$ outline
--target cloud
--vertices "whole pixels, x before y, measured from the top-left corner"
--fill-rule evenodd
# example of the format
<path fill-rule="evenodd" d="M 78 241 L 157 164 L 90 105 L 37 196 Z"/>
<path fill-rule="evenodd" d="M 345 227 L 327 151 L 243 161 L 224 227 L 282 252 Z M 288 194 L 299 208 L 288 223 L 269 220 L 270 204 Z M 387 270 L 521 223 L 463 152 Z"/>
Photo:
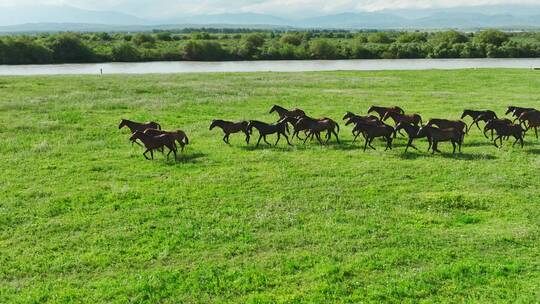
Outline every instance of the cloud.
<path fill-rule="evenodd" d="M 67 5 L 86 9 L 103 10 L 113 10 L 147 17 L 151 16 L 158 17 L 173 15 L 208 14 L 230 12 L 251 12 L 281 15 L 312 15 L 344 12 L 367 11 L 375 11 L 387 9 L 418 8 L 438 8 L 462 6 L 506 4 L 510 5 L 521 4 L 539 4 L 537 0 L 355 0 L 220 0 L 95 0 L 91 1 L 85 0 L 0 0 L 0 6 L 33 5 L 43 4 L 48 5 Z"/>

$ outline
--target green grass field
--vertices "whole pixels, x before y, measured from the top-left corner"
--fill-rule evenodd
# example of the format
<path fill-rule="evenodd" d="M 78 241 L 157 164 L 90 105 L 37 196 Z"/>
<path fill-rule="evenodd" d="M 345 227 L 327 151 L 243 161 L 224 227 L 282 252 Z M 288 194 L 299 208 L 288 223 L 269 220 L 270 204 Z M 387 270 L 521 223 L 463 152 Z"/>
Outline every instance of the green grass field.
<path fill-rule="evenodd" d="M 222 143 L 220 130 L 208 131 L 212 118 L 277 120 L 267 112 L 274 103 L 289 107 L 301 107 L 314 116 L 327 116 L 340 120 L 346 110 L 364 113 L 371 104 L 402 106 L 407 112 L 418 112 L 425 117 L 458 118 L 464 108 L 490 108 L 502 116 L 507 105 L 540 106 L 540 73 L 528 70 L 462 70 L 450 71 L 211 74 L 124 76 L 81 76 L 0 78 L 0 303 L 313 303 L 409 302 L 534 303 L 540 302 L 540 142 L 528 134 L 525 149 L 511 147 L 511 141 L 498 150 L 475 129 L 466 137 L 463 154 L 452 156 L 450 143 L 441 144 L 442 156 L 426 154 L 427 142 L 416 143 L 422 151 L 403 154 L 405 139 L 399 136 L 392 151 L 384 152 L 384 142 L 376 140 L 377 151 L 362 152 L 359 144 L 351 145 L 351 128 L 340 125 L 343 144 L 320 147 L 315 141 L 304 146 L 295 140 L 293 148 L 282 142 L 276 147 L 247 148 L 241 135 L 231 136 L 231 147 Z M 165 129 L 185 129 L 192 143 L 178 162 L 166 161 L 159 153 L 154 161 L 144 160 L 140 146 L 130 146 L 128 130 L 117 130 L 120 118 L 160 121 Z"/>

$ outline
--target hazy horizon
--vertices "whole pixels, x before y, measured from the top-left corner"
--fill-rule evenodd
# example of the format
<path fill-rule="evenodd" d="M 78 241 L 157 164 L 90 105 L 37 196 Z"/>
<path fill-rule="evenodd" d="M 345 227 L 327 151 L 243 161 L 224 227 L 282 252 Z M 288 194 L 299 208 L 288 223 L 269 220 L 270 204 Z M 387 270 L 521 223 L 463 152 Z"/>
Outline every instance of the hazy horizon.
<path fill-rule="evenodd" d="M 303 18 L 347 12 L 355 13 L 362 12 L 375 12 L 387 10 L 395 10 L 440 9 L 462 7 L 505 5 L 509 6 L 507 14 L 512 14 L 511 5 L 527 5 L 540 6 L 539 0 L 361 0 L 357 1 L 347 0 L 335 0 L 330 2 L 325 0 L 204 0 L 196 1 L 174 0 L 95 0 L 91 2 L 79 0 L 0 0 L 0 6 L 14 9 L 41 6 L 53 6 L 60 7 L 67 6 L 81 9 L 97 11 L 111 11 L 149 19 L 158 19 L 182 16 L 233 13 L 255 13 L 286 17 Z"/>

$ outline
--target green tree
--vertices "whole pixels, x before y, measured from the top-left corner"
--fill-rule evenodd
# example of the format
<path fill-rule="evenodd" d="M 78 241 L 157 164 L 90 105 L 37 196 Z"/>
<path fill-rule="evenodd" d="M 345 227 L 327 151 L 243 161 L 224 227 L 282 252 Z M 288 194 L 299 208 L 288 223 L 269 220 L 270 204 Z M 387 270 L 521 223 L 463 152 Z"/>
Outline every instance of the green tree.
<path fill-rule="evenodd" d="M 131 43 L 125 42 L 123 42 L 119 44 L 114 46 L 112 50 L 112 56 L 115 61 L 124 62 L 134 62 L 140 60 L 140 53 L 137 48 L 135 48 Z"/>
<path fill-rule="evenodd" d="M 226 59 L 226 53 L 220 44 L 216 42 L 206 41 L 189 41 L 184 47 L 184 59 L 191 60 L 199 60 L 208 61 L 221 60 Z"/>
<path fill-rule="evenodd" d="M 149 45 L 151 45 L 155 43 L 155 38 L 151 34 L 143 33 L 137 33 L 132 37 L 131 41 L 137 45 L 138 46 L 140 46 L 144 44 Z"/>
<path fill-rule="evenodd" d="M 475 36 L 474 40 L 479 43 L 492 44 L 490 45 L 500 46 L 505 42 L 509 40 L 509 35 L 501 31 L 492 29 L 487 29 L 489 30 L 482 31 L 475 35 Z"/>
<path fill-rule="evenodd" d="M 327 40 L 321 39 L 323 40 L 315 40 L 310 43 L 309 50 L 312 57 L 316 59 L 332 59 L 336 57 L 337 51 L 335 45 L 331 43 Z"/>
<path fill-rule="evenodd" d="M 288 44 L 296 46 L 299 46 L 302 42 L 303 40 L 301 34 L 297 33 L 288 33 L 284 35 L 283 35 L 280 40 L 283 44 Z"/>
<path fill-rule="evenodd" d="M 87 62 L 94 61 L 95 57 L 93 51 L 86 45 L 82 42 L 78 35 L 71 33 L 68 33 L 55 36 L 49 42 L 49 47 L 53 53 L 53 60 L 56 62 Z"/>
<path fill-rule="evenodd" d="M 429 40 L 435 45 L 440 44 L 446 44 L 465 43 L 469 40 L 467 36 L 462 33 L 453 30 L 449 31 L 446 31 L 438 32 L 432 35 Z"/>
<path fill-rule="evenodd" d="M 368 36 L 368 40 L 370 43 L 374 43 L 387 44 L 392 42 L 392 41 L 388 35 L 389 34 L 387 34 L 383 32 L 376 32 L 378 33 L 373 33 Z"/>

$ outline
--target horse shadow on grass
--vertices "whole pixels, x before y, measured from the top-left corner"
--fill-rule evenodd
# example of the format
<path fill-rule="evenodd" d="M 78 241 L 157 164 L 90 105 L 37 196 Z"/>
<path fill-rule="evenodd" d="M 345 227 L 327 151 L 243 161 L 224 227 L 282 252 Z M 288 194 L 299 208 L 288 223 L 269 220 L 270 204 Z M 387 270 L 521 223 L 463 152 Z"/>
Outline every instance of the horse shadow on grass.
<path fill-rule="evenodd" d="M 193 153 L 185 153 L 181 154 L 179 153 L 177 158 L 175 162 L 171 160 L 166 163 L 172 165 L 178 164 L 197 163 L 199 163 L 201 159 L 206 157 L 209 155 L 208 154 L 197 152 Z"/>
<path fill-rule="evenodd" d="M 486 160 L 493 160 L 498 158 L 490 154 L 474 153 L 468 153 L 464 152 L 460 153 L 457 152 L 454 154 L 450 152 L 445 152 L 432 154 L 431 152 L 426 152 L 410 151 L 406 153 L 404 152 L 398 156 L 402 159 L 408 159 L 431 158 L 441 158 L 439 157 L 450 159 L 461 160 L 465 161 Z"/>
<path fill-rule="evenodd" d="M 523 150 L 527 153 L 531 154 L 540 155 L 540 149 L 538 148 L 533 148 L 535 149 L 531 149 Z"/>

